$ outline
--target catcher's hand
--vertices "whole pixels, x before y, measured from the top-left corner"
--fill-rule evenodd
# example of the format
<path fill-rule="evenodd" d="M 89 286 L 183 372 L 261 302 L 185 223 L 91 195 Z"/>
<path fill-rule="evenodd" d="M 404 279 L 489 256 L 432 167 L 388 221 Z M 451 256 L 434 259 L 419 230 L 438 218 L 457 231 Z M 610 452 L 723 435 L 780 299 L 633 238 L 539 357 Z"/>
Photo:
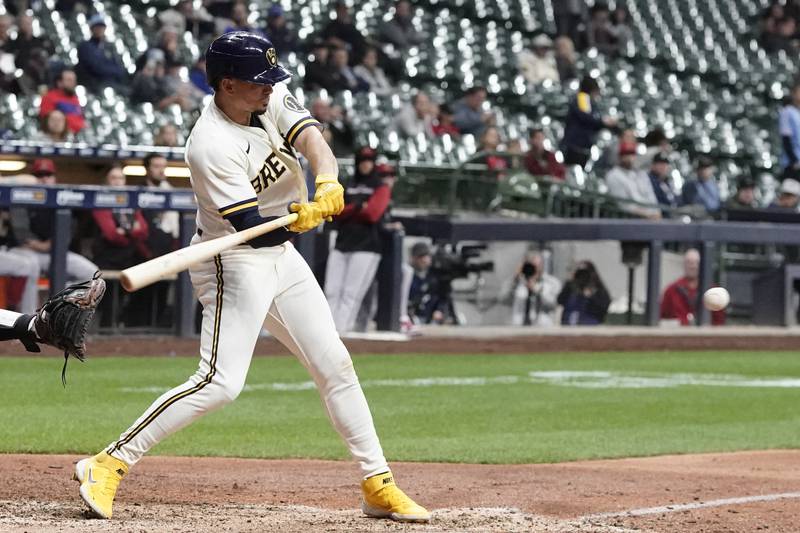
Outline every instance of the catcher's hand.
<path fill-rule="evenodd" d="M 68 286 L 48 300 L 44 304 L 37 312 L 34 318 L 34 328 L 38 341 L 64 350 L 65 361 L 62 373 L 62 382 L 65 383 L 65 374 L 67 362 L 70 354 L 83 362 L 86 354 L 85 339 L 89 325 L 99 303 L 104 295 L 106 287 L 104 280 L 100 278 L 98 272 L 92 279 L 85 282 Z"/>

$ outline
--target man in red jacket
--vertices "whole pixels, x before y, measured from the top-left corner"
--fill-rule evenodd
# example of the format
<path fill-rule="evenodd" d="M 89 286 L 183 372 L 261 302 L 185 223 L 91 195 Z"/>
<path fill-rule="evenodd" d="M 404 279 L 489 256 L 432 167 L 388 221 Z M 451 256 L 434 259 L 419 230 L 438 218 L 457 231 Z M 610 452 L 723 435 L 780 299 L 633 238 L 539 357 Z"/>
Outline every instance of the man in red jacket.
<path fill-rule="evenodd" d="M 57 76 L 55 88 L 51 88 L 42 98 L 40 110 L 40 118 L 46 117 L 49 113 L 55 109 L 62 111 L 66 117 L 67 126 L 72 133 L 77 133 L 84 128 L 85 124 L 82 108 L 75 90 L 77 82 L 76 74 L 72 69 L 66 68 Z"/>
<path fill-rule="evenodd" d="M 688 249 L 684 256 L 684 276 L 668 286 L 663 295 L 661 303 L 660 313 L 661 319 L 678 319 L 681 325 L 689 325 L 693 323 L 697 314 L 697 304 L 698 298 L 697 294 L 700 260 L 700 255 L 697 249 Z M 725 324 L 726 314 L 724 310 L 711 312 L 712 325 L 721 325 Z"/>
<path fill-rule="evenodd" d="M 545 135 L 542 129 L 532 129 L 530 133 L 530 148 L 525 157 L 524 161 L 526 170 L 531 174 L 535 176 L 549 176 L 559 180 L 565 180 L 565 167 L 557 161 L 555 154 L 545 149 Z"/>

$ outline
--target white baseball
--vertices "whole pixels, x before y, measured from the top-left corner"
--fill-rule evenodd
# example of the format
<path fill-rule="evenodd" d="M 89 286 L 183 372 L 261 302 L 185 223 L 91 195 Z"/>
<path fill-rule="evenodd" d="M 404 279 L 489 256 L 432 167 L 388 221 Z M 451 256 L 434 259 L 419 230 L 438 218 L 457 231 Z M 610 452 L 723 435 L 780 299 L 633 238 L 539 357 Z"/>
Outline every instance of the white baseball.
<path fill-rule="evenodd" d="M 711 311 L 718 311 L 724 309 L 730 303 L 730 294 L 725 288 L 719 287 L 714 287 L 704 292 L 703 301 L 706 308 Z"/>

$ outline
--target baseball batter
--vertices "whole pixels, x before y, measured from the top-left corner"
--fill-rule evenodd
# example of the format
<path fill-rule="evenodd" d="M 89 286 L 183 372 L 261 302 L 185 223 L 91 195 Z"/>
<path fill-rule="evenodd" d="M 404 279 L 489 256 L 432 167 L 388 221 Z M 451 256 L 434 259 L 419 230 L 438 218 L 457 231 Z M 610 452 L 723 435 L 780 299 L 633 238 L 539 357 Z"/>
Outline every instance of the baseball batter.
<path fill-rule="evenodd" d="M 348 353 L 336 331 L 329 306 L 308 265 L 289 241 L 294 235 L 310 230 L 343 209 L 343 188 L 338 182 L 336 160 L 320 132 L 319 123 L 298 103 L 283 83 L 291 75 L 278 64 L 276 51 L 268 38 L 245 32 L 232 32 L 215 39 L 206 52 L 207 78 L 215 93 L 213 101 L 203 110 L 186 144 L 186 157 L 198 206 L 196 243 L 240 231 L 286 214 L 287 207 L 299 216 L 294 224 L 257 238 L 191 268 L 190 276 L 203 308 L 199 369 L 187 382 L 163 394 L 137 420 L 100 454 L 77 462 L 75 478 L 81 482 L 80 495 L 97 516 L 111 518 L 113 501 L 119 482 L 145 453 L 159 442 L 206 413 L 233 401 L 243 388 L 256 341 L 265 319 L 270 332 L 292 352 L 312 375 L 332 423 L 362 470 L 363 513 L 403 521 L 429 521 L 430 513 L 410 499 L 395 484 L 381 448 L 366 401 Z M 316 177 L 315 200 L 307 203 L 308 194 L 296 151 L 303 153 Z"/>

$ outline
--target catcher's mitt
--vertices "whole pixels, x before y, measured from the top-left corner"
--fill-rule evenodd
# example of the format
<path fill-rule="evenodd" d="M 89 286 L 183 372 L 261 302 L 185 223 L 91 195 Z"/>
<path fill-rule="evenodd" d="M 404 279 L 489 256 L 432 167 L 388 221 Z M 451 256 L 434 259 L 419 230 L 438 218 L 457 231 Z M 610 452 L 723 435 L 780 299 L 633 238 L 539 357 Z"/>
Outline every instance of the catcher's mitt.
<path fill-rule="evenodd" d="M 106 286 L 98 271 L 92 279 L 85 282 L 68 286 L 48 300 L 44 304 L 37 312 L 34 319 L 34 326 L 37 340 L 47 344 L 64 350 L 65 363 L 62 372 L 62 383 L 66 384 L 65 371 L 70 354 L 83 362 L 85 355 L 85 339 L 89 325 L 99 303 L 104 295 Z"/>

